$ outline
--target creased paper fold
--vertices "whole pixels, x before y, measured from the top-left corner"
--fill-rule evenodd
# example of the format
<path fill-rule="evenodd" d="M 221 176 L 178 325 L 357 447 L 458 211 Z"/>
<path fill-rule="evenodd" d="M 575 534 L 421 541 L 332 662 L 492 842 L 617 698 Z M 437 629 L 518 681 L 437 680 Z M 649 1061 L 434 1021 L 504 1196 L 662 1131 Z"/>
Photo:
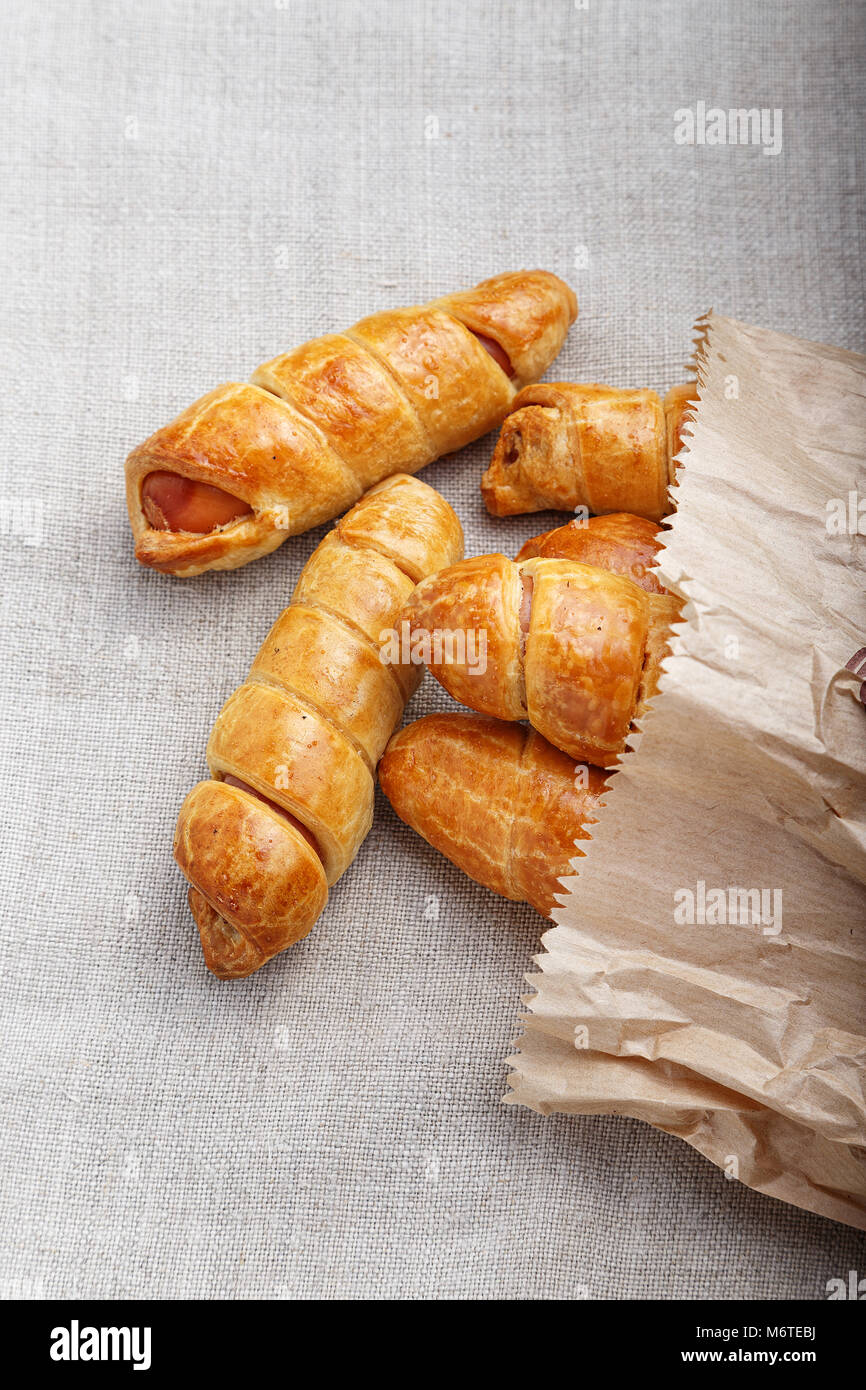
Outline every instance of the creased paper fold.
<path fill-rule="evenodd" d="M 866 712 L 858 699 L 860 680 L 844 666 L 866 642 L 866 564 L 856 505 L 866 497 L 866 358 L 710 315 L 700 322 L 696 366 L 701 397 L 679 469 L 675 513 L 659 563 L 662 580 L 689 602 L 665 664 L 662 691 L 609 789 L 606 810 L 574 878 L 569 878 L 536 974 L 507 1099 L 546 1112 L 618 1113 L 638 1117 L 681 1137 L 749 1186 L 841 1221 L 866 1228 L 866 1106 L 863 1093 L 866 1001 Z"/>

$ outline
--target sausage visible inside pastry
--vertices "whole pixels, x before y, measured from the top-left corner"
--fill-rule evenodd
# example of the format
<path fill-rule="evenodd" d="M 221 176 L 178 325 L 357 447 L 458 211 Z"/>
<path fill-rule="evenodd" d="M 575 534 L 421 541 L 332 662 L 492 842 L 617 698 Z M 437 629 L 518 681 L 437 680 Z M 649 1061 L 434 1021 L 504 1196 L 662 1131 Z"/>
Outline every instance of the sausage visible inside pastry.
<path fill-rule="evenodd" d="M 510 379 L 515 375 L 514 368 L 507 353 L 498 342 L 470 328 L 469 330 Z"/>
<path fill-rule="evenodd" d="M 519 621 L 520 631 L 519 635 L 521 660 L 525 659 L 526 644 L 530 626 L 531 609 L 534 583 L 532 575 L 521 573 L 521 598 L 519 612 Z"/>
<path fill-rule="evenodd" d="M 159 470 L 151 473 L 143 481 L 141 494 L 142 510 L 150 526 L 156 530 L 205 534 L 250 514 L 252 510 L 246 502 L 217 487 L 168 471 Z"/>
<path fill-rule="evenodd" d="M 162 572 L 186 578 L 209 570 L 233 569 L 272 552 L 288 539 L 347 511 L 371 487 L 397 473 L 412 475 L 438 458 L 457 452 L 502 423 L 520 387 L 543 376 L 560 349 L 578 308 L 571 288 L 550 272 L 530 270 L 506 273 L 433 301 L 369 314 L 343 331 L 324 334 L 260 364 L 247 382 L 226 381 L 197 400 L 129 453 L 126 468 L 126 494 L 138 560 Z"/>
<path fill-rule="evenodd" d="M 222 489 L 167 470 L 151 472 L 144 480 L 141 493 L 142 510 L 149 525 L 155 530 L 205 534 L 252 514 L 252 508 L 242 500 Z M 469 329 L 508 378 L 514 377 L 514 369 L 508 355 L 497 341 Z"/>

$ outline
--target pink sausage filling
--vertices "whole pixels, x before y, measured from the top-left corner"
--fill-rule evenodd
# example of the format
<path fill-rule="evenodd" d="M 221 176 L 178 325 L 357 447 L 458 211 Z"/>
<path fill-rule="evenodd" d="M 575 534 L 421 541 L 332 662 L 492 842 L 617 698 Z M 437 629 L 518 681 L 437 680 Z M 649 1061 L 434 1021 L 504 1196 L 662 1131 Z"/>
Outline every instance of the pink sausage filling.
<path fill-rule="evenodd" d="M 206 534 L 220 527 L 252 514 L 252 508 L 245 502 L 220 488 L 165 470 L 157 470 L 145 477 L 141 492 L 142 512 L 152 529 L 163 531 L 181 531 L 194 534 Z M 485 350 L 509 378 L 514 377 L 514 369 L 508 355 L 498 342 L 474 330 L 470 330 Z"/>
<path fill-rule="evenodd" d="M 479 342 L 502 370 L 510 378 L 514 376 L 514 369 L 508 355 L 498 342 L 470 328 L 470 330 Z"/>
<path fill-rule="evenodd" d="M 247 503 L 217 487 L 168 471 L 155 471 L 145 478 L 141 493 L 142 510 L 149 524 L 153 529 L 205 534 L 251 513 L 252 509 Z"/>
<path fill-rule="evenodd" d="M 520 644 L 521 658 L 525 657 L 526 645 L 529 631 L 534 583 L 533 576 L 521 574 L 522 587 L 521 600 L 519 611 L 520 637 Z"/>

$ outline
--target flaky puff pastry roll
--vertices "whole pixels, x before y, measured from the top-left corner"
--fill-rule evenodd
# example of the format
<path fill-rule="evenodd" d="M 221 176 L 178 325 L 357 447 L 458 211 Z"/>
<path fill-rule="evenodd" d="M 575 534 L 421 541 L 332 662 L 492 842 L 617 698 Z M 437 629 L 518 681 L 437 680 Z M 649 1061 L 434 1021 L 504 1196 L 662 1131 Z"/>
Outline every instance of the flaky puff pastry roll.
<path fill-rule="evenodd" d="M 657 522 L 669 511 L 668 486 L 674 479 L 674 462 L 681 447 L 683 426 L 696 399 L 696 386 L 685 385 L 672 389 L 663 400 L 651 390 L 622 390 L 601 385 L 559 382 L 534 384 L 518 393 L 504 422 L 490 465 L 482 478 L 481 491 L 488 512 L 500 516 L 551 509 L 570 510 L 583 506 L 591 513 L 627 512 Z"/>
<path fill-rule="evenodd" d="M 549 916 L 562 889 L 558 880 L 572 872 L 571 861 L 582 853 L 575 843 L 590 838 L 587 827 L 595 823 L 603 803 L 606 775 L 598 768 L 579 765 L 531 729 L 476 715 L 452 713 L 430 715 L 407 726 L 392 737 L 379 767 L 380 784 L 398 816 L 471 878 L 508 899 L 527 901 L 542 915 Z"/>
<path fill-rule="evenodd" d="M 309 932 L 325 906 L 329 889 L 353 860 L 371 825 L 376 764 L 422 672 L 410 664 L 387 664 L 379 658 L 383 633 L 392 630 L 416 582 L 462 555 L 462 530 L 454 511 L 432 488 L 405 474 L 375 485 L 323 540 L 302 571 L 292 601 L 268 633 L 245 683 L 227 700 L 213 728 L 206 753 L 211 776 L 191 790 L 180 811 L 174 839 L 175 858 L 190 884 L 189 903 L 200 933 L 206 964 L 220 979 L 247 976 Z"/>
<path fill-rule="evenodd" d="M 401 619 L 408 624 L 412 651 L 422 656 L 434 676 L 454 698 L 476 711 L 509 721 L 527 719 L 548 740 L 573 758 L 609 768 L 626 748 L 632 725 L 656 691 L 671 624 L 680 615 L 680 601 L 672 595 L 647 592 L 629 578 L 572 560 L 536 558 L 517 563 L 499 553 L 465 560 L 423 581 L 412 594 Z"/>
<path fill-rule="evenodd" d="M 209 393 L 131 452 L 126 465 L 127 503 L 139 561 L 174 576 L 192 576 L 208 569 L 232 569 L 276 549 L 285 539 L 340 514 L 376 482 L 398 472 L 413 473 L 440 456 L 462 447 L 501 423 L 520 387 L 542 375 L 556 356 L 577 313 L 576 296 L 562 280 L 544 270 L 506 273 L 428 304 L 373 314 L 343 333 L 322 336 L 258 367 L 249 383 L 228 383 Z"/>

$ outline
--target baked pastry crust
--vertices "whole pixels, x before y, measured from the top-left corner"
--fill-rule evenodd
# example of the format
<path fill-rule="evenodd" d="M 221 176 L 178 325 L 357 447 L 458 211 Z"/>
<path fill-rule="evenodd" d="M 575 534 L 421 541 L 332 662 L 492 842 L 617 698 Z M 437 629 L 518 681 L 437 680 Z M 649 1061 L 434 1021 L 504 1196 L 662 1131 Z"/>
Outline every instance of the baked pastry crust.
<path fill-rule="evenodd" d="M 413 638 L 431 632 L 464 634 L 464 647 L 429 646 L 428 669 L 453 697 L 473 710 L 505 720 L 529 719 L 534 728 L 571 757 L 606 767 L 615 765 L 627 745 L 633 723 L 656 688 L 672 622 L 680 615 L 680 600 L 671 595 L 647 592 L 627 577 L 571 560 L 538 557 L 517 563 L 498 553 L 463 561 L 428 578 L 417 586 L 403 612 Z M 486 664 L 477 658 L 483 641 L 486 647 Z M 474 638 L 470 660 L 469 634 Z"/>
<path fill-rule="evenodd" d="M 315 339 L 258 367 L 249 383 L 228 382 L 201 398 L 130 453 L 126 465 L 127 503 L 139 561 L 177 577 L 236 567 L 276 549 L 286 539 L 345 512 L 371 485 L 397 472 L 413 473 L 441 455 L 457 449 L 500 424 L 520 387 L 548 369 L 578 312 L 574 294 L 564 282 L 544 270 L 501 274 L 472 288 L 420 306 L 370 315 L 345 333 Z M 169 472 L 220 489 L 250 507 L 249 513 L 203 534 L 154 528 L 143 511 L 142 488 L 149 474 Z M 478 333 L 493 340 L 508 356 L 513 371 L 510 378 L 479 341 Z"/>
<path fill-rule="evenodd" d="M 662 533 L 655 524 L 646 519 L 625 513 L 611 513 L 589 517 L 585 520 L 576 519 L 562 526 L 536 536 L 524 543 L 516 557 L 517 563 L 537 557 L 574 560 L 599 567 L 631 579 L 648 593 L 666 593 L 655 571 L 657 553 L 662 545 Z"/>
<path fill-rule="evenodd" d="M 481 481 L 481 491 L 488 512 L 500 516 L 550 509 L 569 510 L 584 506 L 590 513 L 628 512 L 658 523 L 669 510 L 668 487 L 674 477 L 674 464 L 681 442 L 682 430 L 696 398 L 695 385 L 674 388 L 663 401 L 651 390 L 622 390 L 593 383 L 556 382 L 532 384 L 519 392 L 503 425 L 490 464 Z"/>
<path fill-rule="evenodd" d="M 292 602 L 269 631 L 246 682 L 228 698 L 214 725 L 206 753 L 211 776 L 192 789 L 181 808 L 175 833 L 174 856 L 190 883 L 189 902 L 201 936 L 206 963 L 222 979 L 247 975 L 309 932 L 326 904 L 328 889 L 352 862 L 372 823 L 375 767 L 421 674 L 415 666 L 383 663 L 379 654 L 383 634 L 394 628 L 416 578 L 462 555 L 462 528 L 453 510 L 431 487 L 405 474 L 372 488 L 321 543 L 300 575 Z"/>
<path fill-rule="evenodd" d="M 494 657 L 491 679 L 447 663 L 435 673 L 446 688 L 471 705 L 493 709 L 509 720 L 457 713 L 431 715 L 401 730 L 391 739 L 379 767 L 380 783 L 399 817 L 474 879 L 507 898 L 527 900 L 546 917 L 552 913 L 561 885 L 601 809 L 607 773 L 560 750 L 535 730 L 516 723 L 528 713 L 540 726 L 563 726 L 571 747 L 576 728 L 596 725 L 595 737 L 618 718 L 620 738 L 628 737 L 618 681 L 625 674 L 634 719 L 639 719 L 656 691 L 672 623 L 680 616 L 681 601 L 664 590 L 653 571 L 660 533 L 652 523 L 630 515 L 616 514 L 566 525 L 527 541 L 513 564 L 500 554 L 454 565 L 447 576 L 432 576 L 409 602 L 424 621 L 488 623 L 493 608 Z M 619 645 L 618 661 L 602 649 L 600 671 L 592 670 L 606 627 Z M 644 649 L 638 679 L 635 642 Z"/>
<path fill-rule="evenodd" d="M 506 898 L 527 901 L 541 914 L 549 917 L 562 890 L 558 880 L 571 872 L 571 861 L 582 854 L 577 844 L 590 837 L 587 827 L 595 823 L 604 799 L 605 773 L 596 767 L 582 769 L 532 729 L 477 715 L 446 713 L 429 715 L 404 728 L 392 738 L 380 764 L 380 785 L 400 818 L 473 879 Z"/>

